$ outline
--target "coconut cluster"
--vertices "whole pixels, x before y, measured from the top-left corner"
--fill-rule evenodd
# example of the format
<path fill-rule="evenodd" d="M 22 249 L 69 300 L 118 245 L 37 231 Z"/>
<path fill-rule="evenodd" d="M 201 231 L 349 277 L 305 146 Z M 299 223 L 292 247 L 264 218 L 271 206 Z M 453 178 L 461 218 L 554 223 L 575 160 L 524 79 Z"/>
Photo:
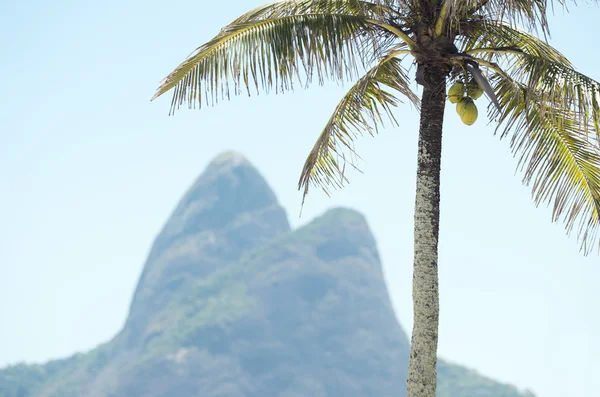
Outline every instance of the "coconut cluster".
<path fill-rule="evenodd" d="M 456 108 L 457 112 L 464 124 L 471 125 L 477 120 L 478 114 L 478 110 L 474 102 L 477 99 L 482 96 L 483 91 L 479 86 L 476 81 L 472 79 L 466 84 L 459 82 L 453 84 L 448 91 L 448 99 L 451 103 L 456 104 Z"/>

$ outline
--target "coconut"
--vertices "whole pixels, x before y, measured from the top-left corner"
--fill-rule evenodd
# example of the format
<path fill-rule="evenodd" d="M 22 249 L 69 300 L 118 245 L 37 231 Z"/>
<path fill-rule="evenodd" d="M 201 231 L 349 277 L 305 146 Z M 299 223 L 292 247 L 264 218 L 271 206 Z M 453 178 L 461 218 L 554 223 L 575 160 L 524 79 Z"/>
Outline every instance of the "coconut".
<path fill-rule="evenodd" d="M 464 95 L 465 88 L 464 84 L 460 82 L 455 82 L 448 91 L 448 100 L 452 103 L 456 103 L 460 101 L 463 97 Z"/>
<path fill-rule="evenodd" d="M 468 125 L 472 125 L 477 119 L 478 115 L 478 111 L 476 106 L 471 98 L 467 97 L 461 100 L 457 103 L 456 110 L 464 124 Z"/>
<path fill-rule="evenodd" d="M 467 105 L 467 104 L 471 104 L 475 103 L 472 101 L 474 100 L 469 97 L 463 97 L 456 105 L 456 110 L 459 115 L 459 116 L 463 114 Z"/>
<path fill-rule="evenodd" d="M 467 95 L 473 99 L 477 99 L 483 95 L 483 89 L 479 87 L 478 83 L 474 80 L 470 80 L 467 84 Z"/>

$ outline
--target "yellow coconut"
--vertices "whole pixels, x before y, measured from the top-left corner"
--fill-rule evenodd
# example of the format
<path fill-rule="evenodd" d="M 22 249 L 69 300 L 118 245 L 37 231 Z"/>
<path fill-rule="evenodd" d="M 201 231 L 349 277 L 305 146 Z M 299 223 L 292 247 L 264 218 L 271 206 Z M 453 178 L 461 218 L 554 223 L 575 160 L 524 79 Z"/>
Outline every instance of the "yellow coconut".
<path fill-rule="evenodd" d="M 456 103 L 460 101 L 463 97 L 465 89 L 465 85 L 460 82 L 455 82 L 448 91 L 448 100 L 452 103 Z"/>
<path fill-rule="evenodd" d="M 457 105 L 456 110 L 464 124 L 468 125 L 472 125 L 477 119 L 478 115 L 478 111 L 476 106 L 471 98 L 467 97 L 458 102 Z"/>
<path fill-rule="evenodd" d="M 479 86 L 475 80 L 472 80 L 468 82 L 467 87 L 467 95 L 473 99 L 477 99 L 483 95 L 483 89 L 479 87 Z"/>
<path fill-rule="evenodd" d="M 466 105 L 470 103 L 474 103 L 472 99 L 468 97 L 464 97 L 456 104 L 456 108 L 457 114 L 462 115 L 465 111 Z"/>

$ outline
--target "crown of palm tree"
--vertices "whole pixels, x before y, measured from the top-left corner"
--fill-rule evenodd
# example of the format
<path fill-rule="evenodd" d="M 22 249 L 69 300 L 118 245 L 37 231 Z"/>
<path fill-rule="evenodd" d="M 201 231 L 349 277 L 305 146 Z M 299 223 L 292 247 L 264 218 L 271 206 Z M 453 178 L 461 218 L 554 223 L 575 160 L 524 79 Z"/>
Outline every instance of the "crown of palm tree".
<path fill-rule="evenodd" d="M 328 79 L 356 81 L 335 109 L 305 162 L 299 182 L 305 197 L 310 186 L 319 186 L 327 192 L 346 183 L 345 170 L 347 164 L 353 166 L 355 138 L 364 133 L 375 134 L 385 118 L 398 125 L 391 112 L 404 98 L 418 108 L 420 100 L 410 87 L 410 79 L 402 63 L 405 57 L 412 56 L 417 65 L 416 80 L 423 85 L 428 85 L 428 68 L 446 67 L 451 80 L 476 79 L 492 103 L 488 111 L 502 137 L 510 135 L 512 152 L 519 155 L 525 183 L 531 184 L 535 203 L 553 204 L 553 222 L 563 218 L 569 233 L 576 227 L 583 251 L 587 254 L 598 236 L 600 217 L 599 83 L 577 71 L 564 56 L 531 32 L 548 35 L 547 11 L 556 5 L 566 6 L 567 1 L 529 0 L 284 0 L 261 6 L 243 15 L 221 30 L 216 37 L 200 47 L 163 80 L 153 99 L 174 88 L 171 113 L 185 102 L 191 107 L 212 103 L 233 94 L 291 90 L 295 83 L 308 86 L 316 76 L 319 85 Z"/>

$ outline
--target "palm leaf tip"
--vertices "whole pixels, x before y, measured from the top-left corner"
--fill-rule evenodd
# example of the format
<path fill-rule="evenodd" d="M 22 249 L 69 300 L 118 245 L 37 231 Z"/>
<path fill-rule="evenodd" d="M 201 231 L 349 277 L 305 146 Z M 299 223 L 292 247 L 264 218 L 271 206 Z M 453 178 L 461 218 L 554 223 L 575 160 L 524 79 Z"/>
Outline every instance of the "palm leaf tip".
<path fill-rule="evenodd" d="M 338 104 L 306 160 L 298 184 L 299 190 L 303 190 L 303 203 L 310 186 L 321 187 L 328 196 L 332 189 L 343 187 L 348 181 L 345 171 L 347 166 L 354 169 L 358 170 L 355 163 L 358 158 L 353 146 L 354 139 L 366 132 L 371 135 L 375 134 L 380 126 L 384 126 L 384 115 L 394 125 L 398 125 L 392 111 L 400 101 L 393 93 L 397 93 L 402 95 L 419 109 L 419 99 L 409 87 L 410 83 L 409 79 L 403 68 L 399 59 L 391 54 L 381 60 L 352 86 Z"/>
<path fill-rule="evenodd" d="M 577 237 L 581 244 L 581 249 L 587 256 L 596 245 L 600 254 L 599 232 L 600 228 L 600 149 L 596 143 L 590 141 L 590 127 L 582 123 L 576 112 L 559 107 L 552 113 L 545 112 L 539 102 L 545 100 L 544 93 L 507 79 L 499 79 L 495 88 L 503 108 L 498 127 L 504 126 L 503 137 L 510 131 L 514 131 L 511 141 L 511 147 L 514 153 L 520 155 L 519 168 L 524 170 L 524 183 L 532 187 L 532 196 L 536 205 L 546 203 L 552 206 L 552 221 L 557 222 L 561 220 L 565 226 L 568 235 L 577 229 Z"/>

